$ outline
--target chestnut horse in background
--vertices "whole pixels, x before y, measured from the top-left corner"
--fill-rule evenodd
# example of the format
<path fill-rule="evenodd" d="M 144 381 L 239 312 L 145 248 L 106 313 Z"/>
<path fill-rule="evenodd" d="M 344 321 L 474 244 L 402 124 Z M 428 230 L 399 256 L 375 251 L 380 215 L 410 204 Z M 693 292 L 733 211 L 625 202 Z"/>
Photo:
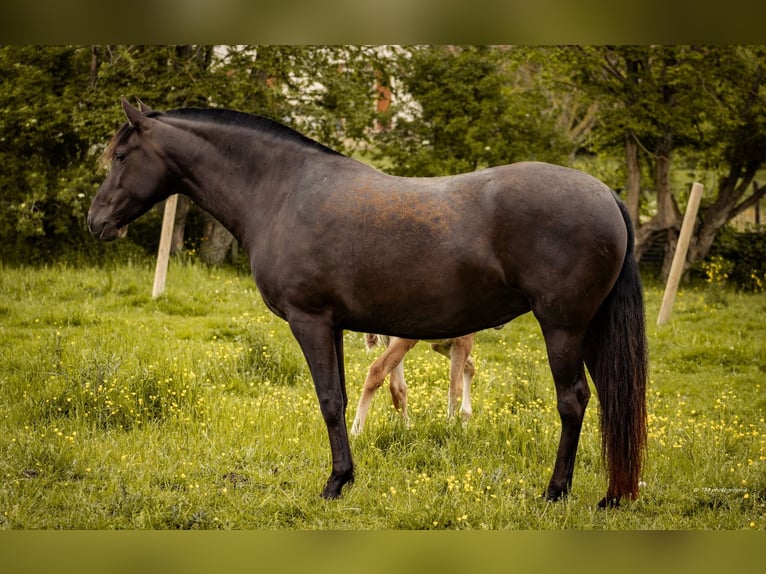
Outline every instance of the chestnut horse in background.
<path fill-rule="evenodd" d="M 548 500 L 557 500 L 570 491 L 584 414 L 591 394 L 585 371 L 586 365 L 599 398 L 602 447 L 608 470 L 608 484 L 601 506 L 617 506 L 621 498 L 636 498 L 646 441 L 646 400 L 647 356 L 643 293 L 634 253 L 634 229 L 623 202 L 604 183 L 580 171 L 540 162 L 521 162 L 448 177 L 414 178 L 392 176 L 332 150 L 273 120 L 223 109 L 180 109 L 162 112 L 131 106 L 123 97 L 122 106 L 127 118 L 104 152 L 111 168 L 92 202 L 86 221 L 92 234 L 103 241 L 119 238 L 128 224 L 173 193 L 185 194 L 224 225 L 247 251 L 253 276 L 268 309 L 286 320 L 307 361 L 328 434 L 333 466 L 322 493 L 325 498 L 340 497 L 343 486 L 355 478 L 345 415 L 347 404 L 343 343 L 344 330 L 426 340 L 458 337 L 503 324 L 531 311 L 541 327 L 556 392 L 561 427 L 557 454 L 545 495 Z M 395 249 L 378 249 L 393 237 Z"/>
<path fill-rule="evenodd" d="M 376 335 L 367 333 L 365 337 L 366 346 L 369 350 L 377 345 L 379 338 L 383 340 L 386 350 L 373 362 L 369 368 L 351 430 L 351 435 L 358 435 L 362 432 L 374 393 L 383 385 L 386 377 L 390 374 L 389 387 L 395 409 L 400 412 L 407 425 L 409 421 L 407 403 L 407 386 L 404 375 L 404 356 L 417 344 L 419 340 Z M 429 342 L 432 349 L 450 359 L 450 382 L 449 386 L 447 415 L 450 419 L 455 413 L 458 397 L 462 395 L 460 410 L 464 421 L 472 416 L 471 395 L 471 384 L 475 371 L 474 362 L 470 355 L 474 341 L 474 333 L 460 337 Z"/>

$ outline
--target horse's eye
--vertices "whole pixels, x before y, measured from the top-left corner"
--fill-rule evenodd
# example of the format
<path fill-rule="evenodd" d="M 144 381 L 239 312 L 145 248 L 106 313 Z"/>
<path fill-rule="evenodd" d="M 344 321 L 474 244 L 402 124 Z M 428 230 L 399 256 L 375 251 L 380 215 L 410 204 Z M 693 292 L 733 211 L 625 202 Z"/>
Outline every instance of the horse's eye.
<path fill-rule="evenodd" d="M 115 153 L 114 155 L 114 159 L 120 163 L 122 163 L 124 162 L 126 158 L 126 154 L 124 153 Z"/>

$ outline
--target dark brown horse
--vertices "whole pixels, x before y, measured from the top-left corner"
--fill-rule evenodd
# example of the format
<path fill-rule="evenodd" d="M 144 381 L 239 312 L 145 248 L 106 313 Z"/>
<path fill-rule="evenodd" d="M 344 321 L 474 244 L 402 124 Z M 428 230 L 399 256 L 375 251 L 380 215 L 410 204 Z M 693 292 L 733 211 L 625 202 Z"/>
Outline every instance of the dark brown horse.
<path fill-rule="evenodd" d="M 633 252 L 633 229 L 624 206 L 606 185 L 580 171 L 541 163 L 518 163 L 450 177 L 422 178 L 393 177 L 331 150 L 274 121 L 226 110 L 179 109 L 162 113 L 133 107 L 122 99 L 128 122 L 116 133 L 106 153 L 112 168 L 91 204 L 87 222 L 92 235 L 107 241 L 120 237 L 126 225 L 172 193 L 184 193 L 224 224 L 248 251 L 253 276 L 267 306 L 288 323 L 307 360 L 329 436 L 333 467 L 322 496 L 336 498 L 354 475 L 345 416 L 347 403 L 342 334 L 345 329 L 417 339 L 449 339 L 501 325 L 531 310 L 542 328 L 556 391 L 562 432 L 546 498 L 556 501 L 570 490 L 583 417 L 590 395 L 584 367 L 591 373 L 601 406 L 602 445 L 610 478 L 602 505 L 617 505 L 621 497 L 636 498 L 646 435 L 646 348 L 642 291 Z M 394 236 L 397 249 L 380 250 L 381 243 Z"/>

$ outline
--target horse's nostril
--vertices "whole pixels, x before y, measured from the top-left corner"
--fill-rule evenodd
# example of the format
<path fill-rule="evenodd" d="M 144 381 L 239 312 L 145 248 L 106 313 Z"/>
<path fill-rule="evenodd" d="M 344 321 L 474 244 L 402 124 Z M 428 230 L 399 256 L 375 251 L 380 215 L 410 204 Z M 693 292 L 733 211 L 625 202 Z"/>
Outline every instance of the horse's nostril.
<path fill-rule="evenodd" d="M 91 235 L 96 236 L 98 235 L 97 231 L 94 227 L 92 214 L 89 212 L 87 215 L 86 220 L 88 229 L 91 234 Z"/>

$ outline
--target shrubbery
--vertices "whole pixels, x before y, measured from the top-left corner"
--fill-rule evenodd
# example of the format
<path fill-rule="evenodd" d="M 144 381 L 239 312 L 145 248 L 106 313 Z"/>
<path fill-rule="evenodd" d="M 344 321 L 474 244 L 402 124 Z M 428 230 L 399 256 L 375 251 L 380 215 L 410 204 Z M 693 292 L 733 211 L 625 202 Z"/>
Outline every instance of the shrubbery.
<path fill-rule="evenodd" d="M 744 232 L 739 232 L 727 227 L 721 231 L 714 244 L 709 255 L 700 266 L 705 273 L 708 281 L 719 281 L 724 280 L 728 284 L 747 291 L 766 291 L 766 227 L 761 226 Z"/>

